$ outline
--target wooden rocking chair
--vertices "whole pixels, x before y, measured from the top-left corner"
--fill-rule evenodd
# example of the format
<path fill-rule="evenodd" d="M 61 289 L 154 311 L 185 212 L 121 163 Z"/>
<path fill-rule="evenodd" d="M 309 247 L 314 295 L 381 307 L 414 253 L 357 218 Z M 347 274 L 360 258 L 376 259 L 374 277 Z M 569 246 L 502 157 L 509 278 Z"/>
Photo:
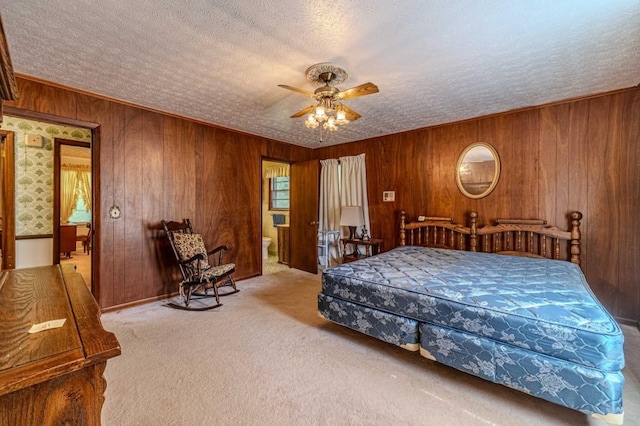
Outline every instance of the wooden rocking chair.
<path fill-rule="evenodd" d="M 207 253 L 201 234 L 194 234 L 190 219 L 185 219 L 181 222 L 169 221 L 162 220 L 162 224 L 177 260 L 183 279 L 179 286 L 180 297 L 182 298 L 184 305 L 171 302 L 168 306 L 179 309 L 200 311 L 212 309 L 222 306 L 219 297 L 237 293 L 238 290 L 232 276 L 235 271 L 235 263 L 223 263 L 223 253 L 231 248 L 225 245 L 219 246 Z M 202 307 L 190 307 L 190 303 L 193 298 L 215 297 L 216 304 Z M 228 286 L 234 290 L 219 294 L 218 288 Z"/>

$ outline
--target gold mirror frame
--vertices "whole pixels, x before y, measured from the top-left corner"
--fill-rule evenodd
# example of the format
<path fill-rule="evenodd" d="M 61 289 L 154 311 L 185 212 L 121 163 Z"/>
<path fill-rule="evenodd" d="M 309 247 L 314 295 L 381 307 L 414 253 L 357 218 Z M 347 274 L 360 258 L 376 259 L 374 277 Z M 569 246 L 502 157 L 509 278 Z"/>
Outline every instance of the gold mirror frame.
<path fill-rule="evenodd" d="M 460 191 L 468 198 L 477 199 L 483 198 L 489 195 L 496 186 L 500 176 L 500 160 L 497 151 L 489 144 L 482 142 L 478 142 L 469 145 L 463 150 L 458 159 L 455 173 L 456 179 L 456 183 Z M 480 147 L 489 151 L 493 160 L 494 168 L 491 181 L 483 180 L 476 182 L 472 182 L 478 186 L 478 188 L 472 188 L 469 182 L 464 182 L 461 176 L 465 167 L 465 159 L 472 149 Z M 491 176 L 490 171 L 485 176 Z"/>

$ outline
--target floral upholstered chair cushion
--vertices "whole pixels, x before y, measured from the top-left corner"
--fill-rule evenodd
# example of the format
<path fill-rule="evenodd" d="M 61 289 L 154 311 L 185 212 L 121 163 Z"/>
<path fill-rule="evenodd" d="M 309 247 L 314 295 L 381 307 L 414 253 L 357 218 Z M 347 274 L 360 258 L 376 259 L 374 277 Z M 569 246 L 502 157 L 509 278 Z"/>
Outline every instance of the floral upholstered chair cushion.
<path fill-rule="evenodd" d="M 231 263 L 223 264 L 218 266 L 214 266 L 209 269 L 202 274 L 203 278 L 207 279 L 211 279 L 213 277 L 217 279 L 223 276 L 229 272 L 235 269 L 235 264 Z"/>
<path fill-rule="evenodd" d="M 173 236 L 175 246 L 179 256 L 182 261 L 186 260 L 197 254 L 202 253 L 205 255 L 205 259 L 200 263 L 200 269 L 205 269 L 209 267 L 206 248 L 201 234 L 195 234 L 175 233 Z M 197 260 L 190 265 L 194 268 L 197 268 Z"/>

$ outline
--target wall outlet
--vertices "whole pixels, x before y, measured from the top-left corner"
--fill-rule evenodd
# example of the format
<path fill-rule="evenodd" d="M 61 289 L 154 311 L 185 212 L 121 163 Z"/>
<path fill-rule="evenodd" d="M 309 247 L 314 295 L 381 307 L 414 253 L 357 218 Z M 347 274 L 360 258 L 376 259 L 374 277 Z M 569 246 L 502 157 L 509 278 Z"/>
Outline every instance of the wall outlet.
<path fill-rule="evenodd" d="M 41 135 L 37 134 L 26 134 L 25 139 L 25 145 L 29 147 L 43 148 L 43 139 Z"/>
<path fill-rule="evenodd" d="M 383 202 L 391 202 L 395 201 L 395 191 L 383 191 Z"/>

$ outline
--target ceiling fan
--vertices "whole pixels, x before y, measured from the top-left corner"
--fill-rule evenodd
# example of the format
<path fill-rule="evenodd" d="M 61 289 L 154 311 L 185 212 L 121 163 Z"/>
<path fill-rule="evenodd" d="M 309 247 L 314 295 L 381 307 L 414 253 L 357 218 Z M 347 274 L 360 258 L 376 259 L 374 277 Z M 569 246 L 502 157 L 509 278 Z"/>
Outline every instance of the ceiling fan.
<path fill-rule="evenodd" d="M 339 125 L 343 125 L 361 118 L 360 114 L 340 102 L 344 100 L 377 93 L 379 91 L 377 86 L 370 82 L 342 91 L 335 86 L 345 81 L 348 77 L 348 73 L 343 67 L 330 63 L 320 63 L 311 66 L 305 72 L 307 79 L 312 82 L 321 86 L 312 93 L 308 91 L 285 85 L 278 86 L 315 99 L 316 103 L 293 114 L 290 118 L 298 118 L 309 114 L 304 126 L 311 128 L 317 128 L 322 122 L 322 129 L 333 131 L 337 130 Z"/>

